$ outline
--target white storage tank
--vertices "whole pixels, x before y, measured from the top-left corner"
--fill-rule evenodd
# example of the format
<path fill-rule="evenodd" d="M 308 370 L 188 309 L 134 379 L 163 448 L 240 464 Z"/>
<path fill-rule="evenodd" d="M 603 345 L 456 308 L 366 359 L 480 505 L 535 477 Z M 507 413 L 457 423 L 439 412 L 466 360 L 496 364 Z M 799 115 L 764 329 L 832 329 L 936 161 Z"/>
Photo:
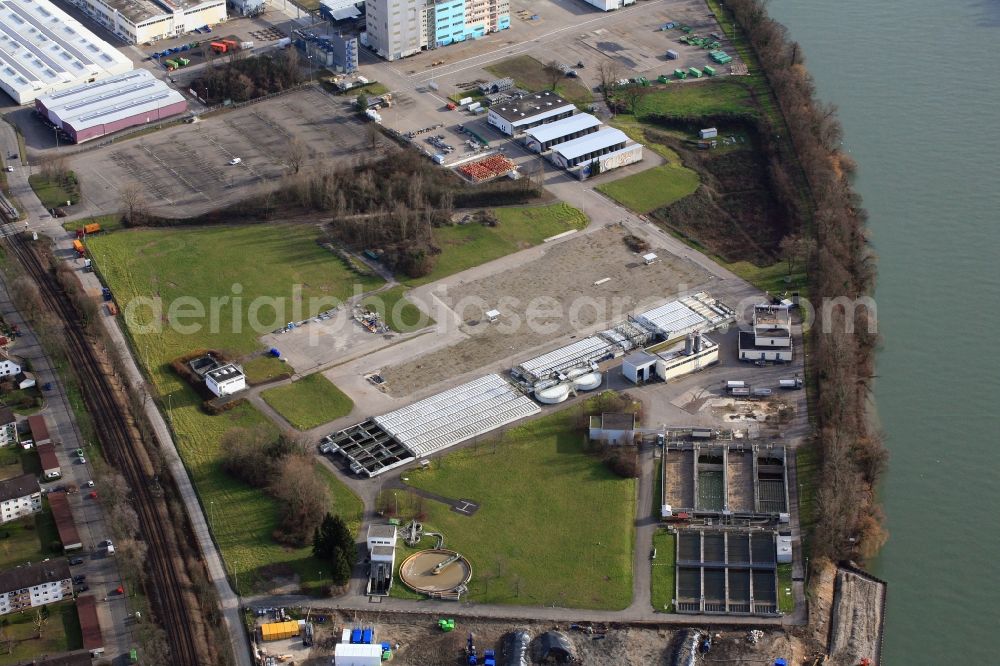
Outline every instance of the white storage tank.
<path fill-rule="evenodd" d="M 574 388 L 578 390 L 589 391 L 598 388 L 602 382 L 602 373 L 594 371 L 578 376 L 573 381 Z"/>
<path fill-rule="evenodd" d="M 570 383 L 559 384 L 535 391 L 534 393 L 535 399 L 544 404 L 557 404 L 566 400 L 570 393 Z"/>

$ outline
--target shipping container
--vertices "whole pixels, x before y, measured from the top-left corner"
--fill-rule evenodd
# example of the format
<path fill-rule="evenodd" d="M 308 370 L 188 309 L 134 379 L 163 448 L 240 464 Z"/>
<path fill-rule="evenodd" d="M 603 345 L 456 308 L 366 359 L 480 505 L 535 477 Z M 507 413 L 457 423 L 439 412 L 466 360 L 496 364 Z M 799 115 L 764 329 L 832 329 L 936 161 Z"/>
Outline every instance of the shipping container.
<path fill-rule="evenodd" d="M 669 60 L 675 60 L 679 58 L 679 55 L 677 51 L 673 50 L 667 50 L 666 53 L 666 58 Z"/>
<path fill-rule="evenodd" d="M 701 78 L 703 73 L 700 69 L 694 67 L 690 67 L 688 71 L 691 76 L 695 78 Z"/>
<path fill-rule="evenodd" d="M 351 630 L 350 644 L 360 644 L 362 641 L 362 631 L 359 627 Z"/>
<path fill-rule="evenodd" d="M 709 76 L 715 76 L 716 74 L 716 69 L 711 66 L 706 65 L 703 68 L 704 73 Z"/>
<path fill-rule="evenodd" d="M 79 239 L 73 240 L 73 247 L 77 254 L 81 256 L 85 254 L 86 250 L 84 245 Z"/>
<path fill-rule="evenodd" d="M 750 396 L 750 388 L 746 387 L 741 388 L 736 388 L 730 389 L 730 395 L 735 396 Z"/>
<path fill-rule="evenodd" d="M 717 128 L 708 128 L 699 130 L 699 139 L 709 139 L 718 137 L 718 132 Z"/>
<path fill-rule="evenodd" d="M 738 388 L 742 388 L 747 386 L 746 382 L 741 380 L 728 380 L 726 383 L 726 388 L 729 389 Z"/>
<path fill-rule="evenodd" d="M 260 625 L 262 641 L 280 640 L 298 636 L 300 631 L 300 624 L 296 621 L 286 621 L 282 622 L 273 622 Z"/>
<path fill-rule="evenodd" d="M 98 223 L 92 223 L 84 226 L 83 229 L 85 234 L 92 234 L 97 233 L 101 231 L 101 225 Z"/>
<path fill-rule="evenodd" d="M 679 69 L 675 69 L 674 72 L 674 76 L 678 79 L 686 79 L 687 75 L 687 73 L 683 70 Z"/>
<path fill-rule="evenodd" d="M 372 644 L 373 640 L 373 628 L 364 628 L 362 636 L 362 644 Z"/>
<path fill-rule="evenodd" d="M 753 396 L 758 397 L 767 397 L 771 395 L 772 391 L 770 388 L 757 388 L 752 390 Z"/>
<path fill-rule="evenodd" d="M 210 42 L 210 48 L 218 53 L 225 53 L 228 49 L 227 45 L 221 42 Z"/>

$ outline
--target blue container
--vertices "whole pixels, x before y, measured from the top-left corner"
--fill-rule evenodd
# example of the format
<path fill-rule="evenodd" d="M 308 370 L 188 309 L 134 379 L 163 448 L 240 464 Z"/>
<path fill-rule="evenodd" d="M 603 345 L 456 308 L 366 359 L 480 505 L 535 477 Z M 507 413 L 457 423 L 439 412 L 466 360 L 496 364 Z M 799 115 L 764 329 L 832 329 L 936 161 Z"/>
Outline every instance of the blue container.
<path fill-rule="evenodd" d="M 270 347 L 269 353 L 272 357 L 279 358 L 281 357 L 280 351 L 276 348 L 272 347 L 271 349 Z"/>
<path fill-rule="evenodd" d="M 358 644 L 362 642 L 362 630 L 357 628 L 352 630 L 350 643 L 354 644 Z"/>
<path fill-rule="evenodd" d="M 383 651 L 384 652 L 391 651 L 391 646 L 390 642 L 386 641 L 381 643 L 381 647 Z"/>
<path fill-rule="evenodd" d="M 370 628 L 365 628 L 363 631 L 363 637 L 361 642 L 364 644 L 372 644 L 373 640 L 373 630 Z"/>

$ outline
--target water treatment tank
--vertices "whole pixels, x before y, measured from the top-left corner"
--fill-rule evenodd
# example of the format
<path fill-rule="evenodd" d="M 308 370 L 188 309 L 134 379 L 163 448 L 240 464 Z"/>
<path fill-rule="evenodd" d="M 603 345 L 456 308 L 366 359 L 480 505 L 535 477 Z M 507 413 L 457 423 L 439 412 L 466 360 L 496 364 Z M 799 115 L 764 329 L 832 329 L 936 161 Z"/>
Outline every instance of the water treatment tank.
<path fill-rule="evenodd" d="M 589 391 L 598 388 L 602 382 L 602 374 L 599 372 L 590 372 L 577 377 L 573 381 L 574 388 L 578 390 Z"/>
<path fill-rule="evenodd" d="M 535 399 L 544 404 L 557 404 L 563 402 L 568 398 L 570 391 L 570 384 L 558 384 L 547 388 L 539 390 L 534 393 Z"/>

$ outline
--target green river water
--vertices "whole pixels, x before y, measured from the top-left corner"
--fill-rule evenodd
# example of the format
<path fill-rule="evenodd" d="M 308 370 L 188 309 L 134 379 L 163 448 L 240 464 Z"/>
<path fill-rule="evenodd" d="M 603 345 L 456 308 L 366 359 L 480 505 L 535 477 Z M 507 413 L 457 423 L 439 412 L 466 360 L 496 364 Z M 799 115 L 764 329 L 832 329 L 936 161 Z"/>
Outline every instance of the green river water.
<path fill-rule="evenodd" d="M 881 492 L 891 539 L 871 569 L 889 582 L 884 658 L 887 665 L 1000 664 L 1000 465 L 996 457 L 1000 451 L 1000 364 L 991 349 L 1000 326 L 1000 77 L 995 58 L 1000 46 L 1000 0 L 905 1 L 840 0 L 834 1 L 772 0 L 770 11 L 803 47 L 821 98 L 839 105 L 846 146 L 861 166 L 857 186 L 871 215 L 870 225 L 880 262 L 877 302 L 882 344 L 875 399 L 892 458 Z"/>

